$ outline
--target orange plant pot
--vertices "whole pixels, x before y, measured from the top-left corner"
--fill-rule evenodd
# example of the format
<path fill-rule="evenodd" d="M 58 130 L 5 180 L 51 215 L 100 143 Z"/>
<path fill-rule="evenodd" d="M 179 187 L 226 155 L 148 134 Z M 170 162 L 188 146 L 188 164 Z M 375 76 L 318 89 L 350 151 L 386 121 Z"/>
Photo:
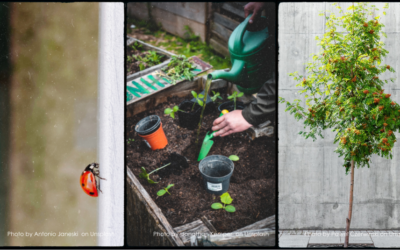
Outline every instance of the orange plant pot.
<path fill-rule="evenodd" d="M 151 134 L 147 135 L 140 135 L 139 133 L 140 138 L 141 136 L 147 144 L 152 150 L 156 150 L 165 148 L 167 146 L 168 142 L 162 127 L 162 122 L 159 127 L 156 131 Z"/>

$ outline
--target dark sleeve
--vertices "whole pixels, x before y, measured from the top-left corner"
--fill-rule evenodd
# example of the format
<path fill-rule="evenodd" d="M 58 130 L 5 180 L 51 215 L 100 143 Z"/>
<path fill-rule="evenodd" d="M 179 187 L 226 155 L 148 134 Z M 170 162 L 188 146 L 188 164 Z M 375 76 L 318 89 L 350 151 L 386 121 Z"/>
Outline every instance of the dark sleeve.
<path fill-rule="evenodd" d="M 242 114 L 245 120 L 252 125 L 255 126 L 264 122 L 268 120 L 271 120 L 275 110 L 276 110 L 276 90 L 275 92 L 276 87 L 274 83 L 266 82 L 262 87 L 258 93 L 255 100 L 248 105 L 242 112 Z"/>

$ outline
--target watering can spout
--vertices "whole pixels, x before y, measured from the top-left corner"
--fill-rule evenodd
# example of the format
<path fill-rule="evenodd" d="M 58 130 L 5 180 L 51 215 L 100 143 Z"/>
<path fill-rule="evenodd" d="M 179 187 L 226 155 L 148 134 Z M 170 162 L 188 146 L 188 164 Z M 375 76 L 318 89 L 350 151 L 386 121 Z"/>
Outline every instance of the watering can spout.
<path fill-rule="evenodd" d="M 230 71 L 218 70 L 211 73 L 209 74 L 211 75 L 213 80 L 221 79 L 237 83 L 241 82 L 245 79 L 246 75 L 245 62 L 241 60 L 234 60 L 232 67 Z"/>

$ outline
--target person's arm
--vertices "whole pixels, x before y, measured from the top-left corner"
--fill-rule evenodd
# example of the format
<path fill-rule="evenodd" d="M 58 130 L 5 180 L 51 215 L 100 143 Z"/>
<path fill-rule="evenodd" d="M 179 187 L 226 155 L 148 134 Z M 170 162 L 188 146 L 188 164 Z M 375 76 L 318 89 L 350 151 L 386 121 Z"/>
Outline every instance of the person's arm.
<path fill-rule="evenodd" d="M 258 125 L 272 118 L 272 116 L 276 108 L 276 104 L 275 99 L 276 95 L 275 84 L 264 83 L 264 84 L 257 95 L 256 99 L 247 106 L 245 108 L 242 112 L 244 119 L 249 123 L 254 126 Z"/>

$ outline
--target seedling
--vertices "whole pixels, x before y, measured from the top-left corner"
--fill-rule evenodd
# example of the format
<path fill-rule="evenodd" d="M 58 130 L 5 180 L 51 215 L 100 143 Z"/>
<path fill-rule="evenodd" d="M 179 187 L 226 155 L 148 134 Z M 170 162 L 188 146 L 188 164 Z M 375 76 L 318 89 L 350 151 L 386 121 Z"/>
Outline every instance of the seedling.
<path fill-rule="evenodd" d="M 134 142 L 134 139 L 130 138 L 127 140 L 128 145 L 129 144 L 132 142 Z"/>
<path fill-rule="evenodd" d="M 183 112 L 184 111 L 180 110 L 178 106 L 174 106 L 171 110 L 171 108 L 167 108 L 164 110 L 164 114 L 166 114 L 170 116 L 174 119 L 175 117 L 175 113 L 179 111 Z"/>
<path fill-rule="evenodd" d="M 169 184 L 168 186 L 158 191 L 157 194 L 158 196 L 162 196 L 166 193 L 168 193 L 170 196 L 170 192 L 169 194 L 168 189 L 172 187 L 173 186 L 175 185 L 173 184 Z"/>
<path fill-rule="evenodd" d="M 228 99 L 234 99 L 234 110 L 236 110 L 236 99 L 243 96 L 244 93 L 242 92 L 241 91 L 238 95 L 237 91 L 234 91 L 232 95 L 228 96 Z"/>
<path fill-rule="evenodd" d="M 191 92 L 193 96 L 196 100 L 199 105 L 202 107 L 203 107 L 204 102 L 200 99 L 205 97 L 204 96 L 203 94 L 198 94 L 194 91 L 191 91 Z M 196 103 L 196 102 L 194 102 L 192 107 L 191 111 L 193 111 L 194 107 Z"/>
<path fill-rule="evenodd" d="M 195 67 L 184 55 L 179 55 L 181 56 L 172 56 L 170 62 L 166 67 L 162 68 L 162 72 L 157 73 L 161 76 L 167 77 L 174 85 L 178 80 L 182 80 L 182 76 L 185 79 L 192 81 L 194 77 L 196 75 L 190 71 L 196 68 Z"/>
<path fill-rule="evenodd" d="M 235 155 L 232 155 L 228 157 L 230 160 L 234 161 L 238 161 L 239 159 L 239 157 Z"/>
<path fill-rule="evenodd" d="M 233 200 L 230 196 L 228 192 L 224 193 L 220 196 L 221 202 L 224 204 L 218 203 L 214 203 L 211 205 L 212 209 L 219 209 L 224 208 L 227 212 L 231 212 L 232 213 L 236 211 L 235 207 L 228 204 L 231 204 Z"/>
<path fill-rule="evenodd" d="M 143 45 L 136 41 L 131 45 L 131 48 L 134 50 L 141 50 L 143 46 Z"/>
<path fill-rule="evenodd" d="M 223 99 L 222 97 L 221 97 L 219 92 L 216 92 L 212 91 L 213 95 L 214 96 L 210 97 L 213 102 L 214 102 L 218 99 L 224 100 Z"/>
<path fill-rule="evenodd" d="M 166 167 L 172 163 L 169 163 L 165 165 L 159 168 L 158 168 L 147 174 L 147 172 L 144 167 L 141 167 L 141 171 L 142 170 L 140 174 L 139 173 L 139 178 L 145 179 L 147 180 L 149 184 L 155 184 L 159 182 L 156 182 L 151 179 L 150 180 L 150 175 L 155 172 L 165 167 Z"/>

